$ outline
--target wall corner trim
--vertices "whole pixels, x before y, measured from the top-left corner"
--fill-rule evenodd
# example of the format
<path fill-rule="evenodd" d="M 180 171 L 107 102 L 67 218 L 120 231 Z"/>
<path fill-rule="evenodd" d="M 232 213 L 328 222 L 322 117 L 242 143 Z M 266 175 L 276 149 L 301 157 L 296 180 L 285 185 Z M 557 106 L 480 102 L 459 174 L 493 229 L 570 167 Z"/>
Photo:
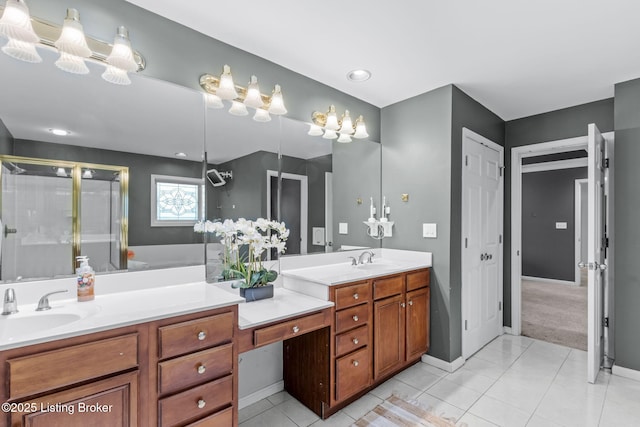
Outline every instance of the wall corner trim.
<path fill-rule="evenodd" d="M 462 357 L 460 357 L 451 362 L 447 362 L 424 353 L 421 358 L 422 362 L 440 369 L 450 373 L 454 372 L 458 369 L 464 365 L 465 361 Z"/>
<path fill-rule="evenodd" d="M 615 375 L 626 378 L 638 381 L 640 381 L 640 371 L 631 369 L 629 368 L 622 367 L 614 364 L 612 368 L 612 374 Z"/>
<path fill-rule="evenodd" d="M 238 408 L 242 409 L 274 394 L 280 392 L 284 390 L 284 381 L 277 381 L 279 382 L 270 385 L 257 391 L 250 394 L 239 399 L 238 404 Z"/>

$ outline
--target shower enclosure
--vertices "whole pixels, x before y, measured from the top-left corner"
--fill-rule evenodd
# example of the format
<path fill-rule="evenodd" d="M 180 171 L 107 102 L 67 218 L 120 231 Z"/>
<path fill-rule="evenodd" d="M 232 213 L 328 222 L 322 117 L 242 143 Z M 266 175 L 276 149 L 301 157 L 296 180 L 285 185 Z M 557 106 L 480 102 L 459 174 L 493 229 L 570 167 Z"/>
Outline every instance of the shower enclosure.
<path fill-rule="evenodd" d="M 9 281 L 67 276 L 74 273 L 76 265 L 75 258 L 83 254 L 90 258 L 90 265 L 98 272 L 127 269 L 128 201 L 128 167 L 10 156 L 0 156 L 1 183 L 0 206 L 0 280 Z"/>

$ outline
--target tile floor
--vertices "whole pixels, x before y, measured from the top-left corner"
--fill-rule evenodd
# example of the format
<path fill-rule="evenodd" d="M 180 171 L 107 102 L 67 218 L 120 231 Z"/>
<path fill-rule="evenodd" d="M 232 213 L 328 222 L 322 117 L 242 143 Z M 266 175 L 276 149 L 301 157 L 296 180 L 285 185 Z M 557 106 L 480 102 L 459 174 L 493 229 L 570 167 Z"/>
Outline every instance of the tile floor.
<path fill-rule="evenodd" d="M 240 410 L 240 427 L 291 427 L 348 426 L 389 396 L 393 392 L 419 401 L 442 415 L 455 418 L 459 424 L 465 423 L 469 426 L 531 426 L 536 427 L 575 426 L 640 426 L 640 382 L 601 372 L 596 385 L 586 384 L 586 352 L 520 336 L 503 335 L 497 338 L 467 361 L 465 365 L 454 373 L 448 373 L 426 364 L 419 363 L 400 373 L 324 421 L 285 392 L 278 393 Z"/>

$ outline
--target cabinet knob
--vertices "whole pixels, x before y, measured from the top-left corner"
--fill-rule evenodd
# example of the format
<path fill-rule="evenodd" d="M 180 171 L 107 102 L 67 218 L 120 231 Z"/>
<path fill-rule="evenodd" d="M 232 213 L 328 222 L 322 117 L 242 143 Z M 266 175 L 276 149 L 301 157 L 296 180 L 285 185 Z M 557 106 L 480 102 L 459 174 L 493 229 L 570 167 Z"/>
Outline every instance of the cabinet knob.
<path fill-rule="evenodd" d="M 206 367 L 204 365 L 200 364 L 197 368 L 197 370 L 198 374 L 202 374 L 205 373 L 206 369 Z"/>
<path fill-rule="evenodd" d="M 353 360 L 352 363 L 354 367 L 360 366 L 359 365 L 359 361 L 357 360 Z"/>
<path fill-rule="evenodd" d="M 293 329 L 293 333 L 298 333 L 299 331 L 299 327 L 297 326 L 293 326 L 292 331 Z"/>
<path fill-rule="evenodd" d="M 411 306 L 413 305 L 413 301 L 411 300 L 407 303 Z"/>
<path fill-rule="evenodd" d="M 353 296 L 354 299 L 357 300 L 359 299 L 359 297 L 358 293 L 354 293 Z"/>
<path fill-rule="evenodd" d="M 357 345 L 359 342 L 360 341 L 356 338 L 353 338 L 352 340 L 353 344 Z"/>
<path fill-rule="evenodd" d="M 199 409 L 203 409 L 206 405 L 206 401 L 203 399 L 199 399 L 197 403 L 197 405 Z"/>
<path fill-rule="evenodd" d="M 353 318 L 353 319 L 356 323 L 359 319 L 357 315 L 354 315 Z"/>
<path fill-rule="evenodd" d="M 401 304 L 402 309 L 403 308 L 407 305 L 403 302 Z"/>
<path fill-rule="evenodd" d="M 203 341 L 206 337 L 206 333 L 204 331 L 200 331 L 197 336 L 198 340 Z"/>

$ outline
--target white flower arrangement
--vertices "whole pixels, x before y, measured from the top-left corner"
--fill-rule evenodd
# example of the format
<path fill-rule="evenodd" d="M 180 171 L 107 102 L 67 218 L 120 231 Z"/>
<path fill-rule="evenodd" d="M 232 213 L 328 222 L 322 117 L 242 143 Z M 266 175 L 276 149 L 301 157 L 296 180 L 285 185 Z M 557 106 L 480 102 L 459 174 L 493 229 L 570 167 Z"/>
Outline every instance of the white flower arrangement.
<path fill-rule="evenodd" d="M 201 233 L 213 233 L 220 238 L 224 248 L 223 262 L 224 268 L 222 275 L 227 280 L 239 279 L 242 281 L 236 285 L 245 288 L 263 286 L 277 279 L 277 272 L 273 270 L 267 270 L 263 264 L 263 255 L 266 250 L 275 249 L 279 255 L 286 251 L 286 241 L 289 235 L 289 231 L 286 227 L 284 222 L 273 221 L 262 218 L 252 221 L 241 218 L 236 221 L 231 220 L 198 222 L 194 226 L 194 231 Z M 246 254 L 241 256 L 242 246 L 247 246 Z"/>

